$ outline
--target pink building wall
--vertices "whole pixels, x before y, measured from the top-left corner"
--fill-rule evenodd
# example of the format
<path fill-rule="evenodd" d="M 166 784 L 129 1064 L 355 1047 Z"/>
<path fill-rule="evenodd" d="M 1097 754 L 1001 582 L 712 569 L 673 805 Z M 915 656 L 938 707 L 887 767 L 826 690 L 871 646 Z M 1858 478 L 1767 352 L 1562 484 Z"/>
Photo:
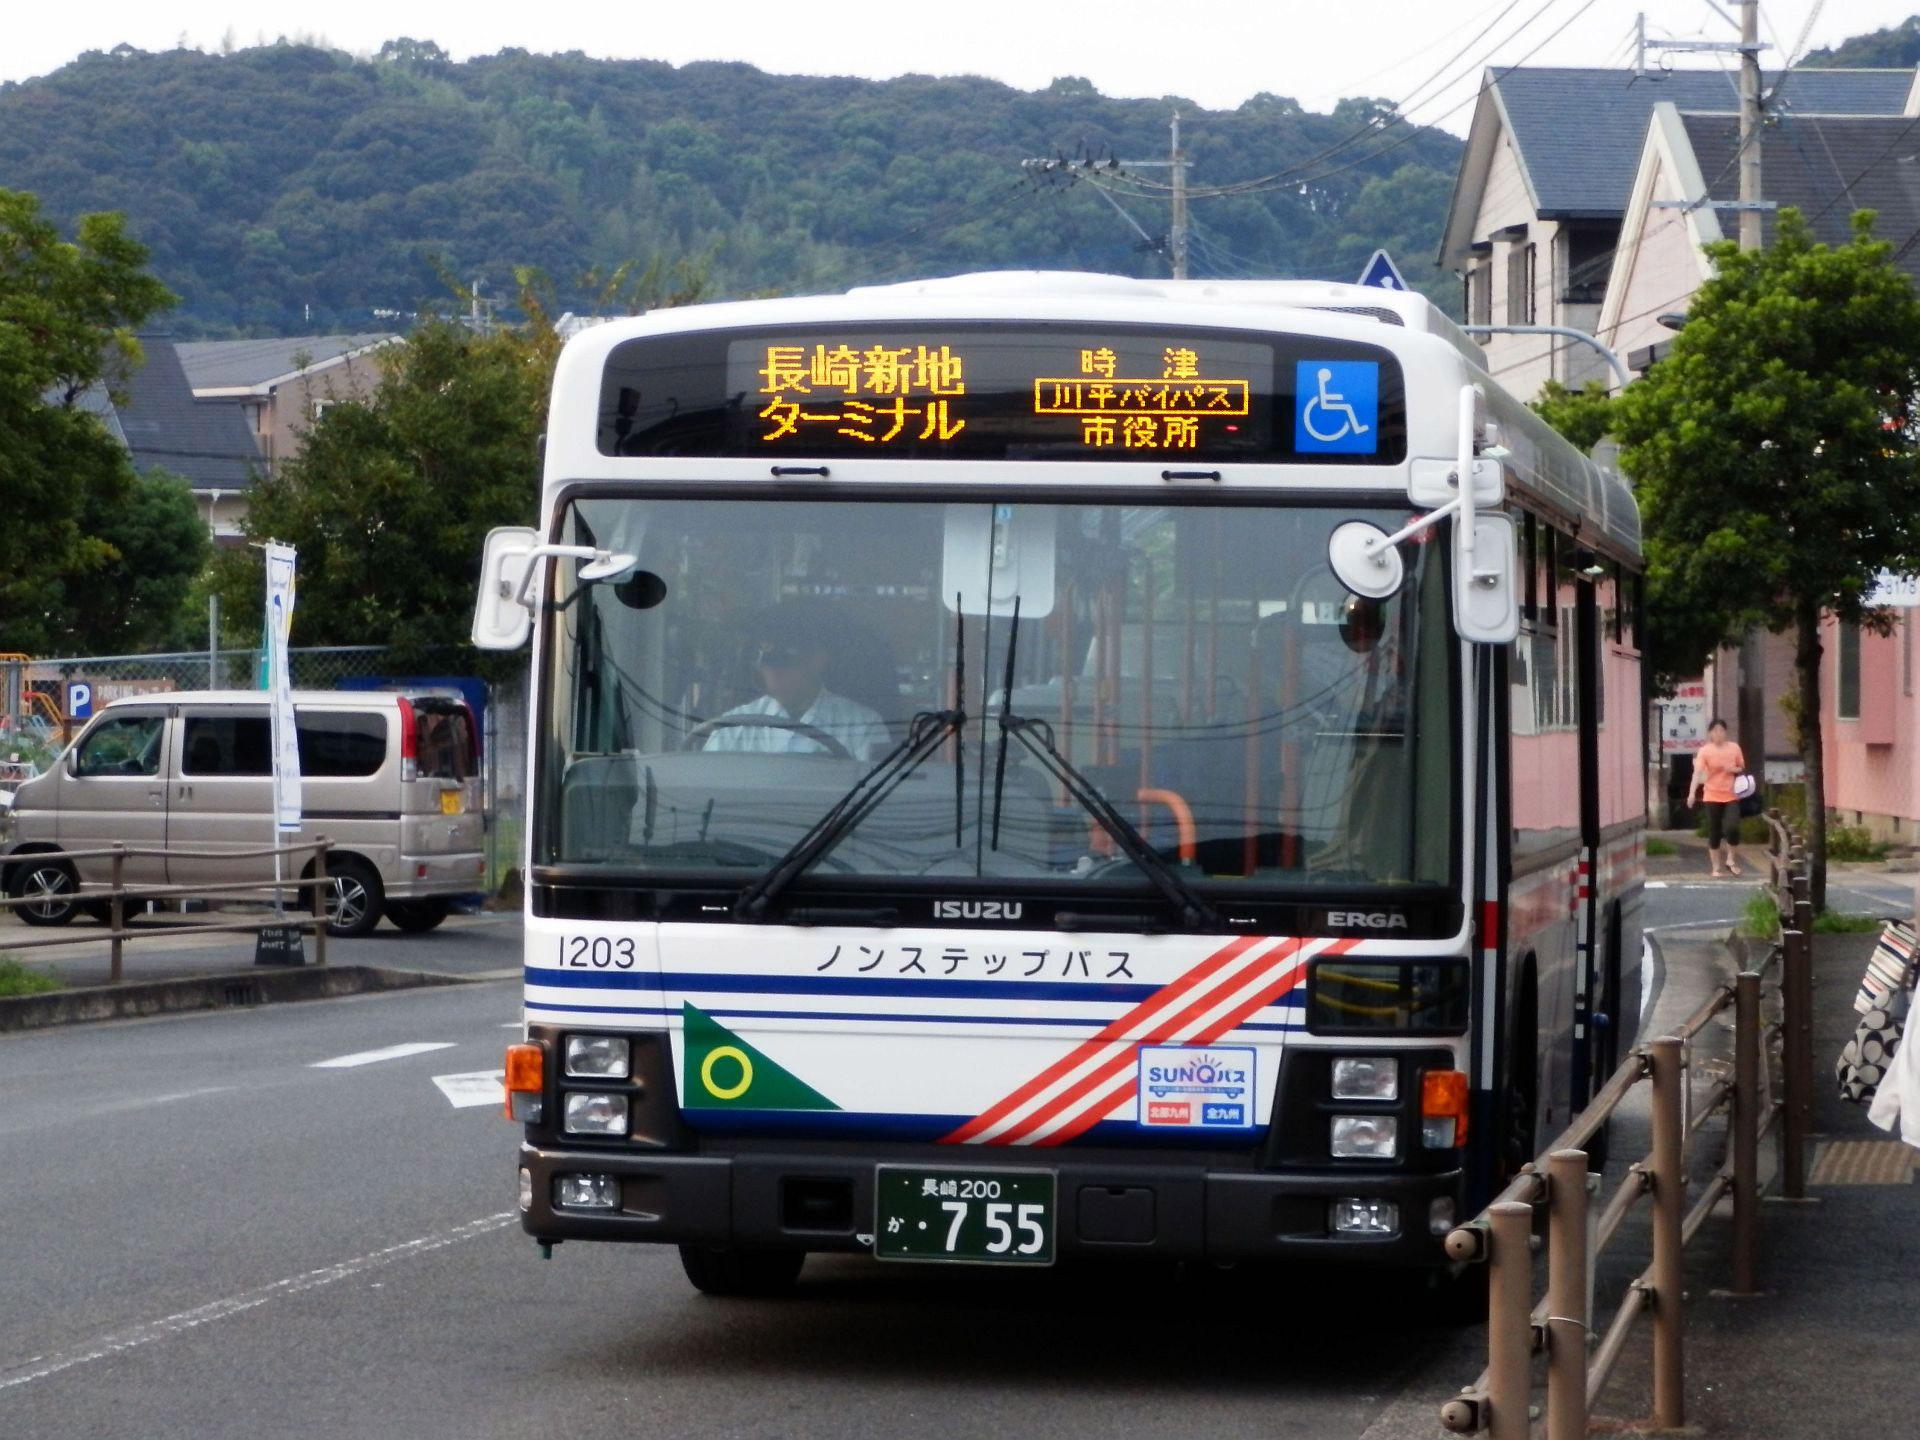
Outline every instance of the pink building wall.
<path fill-rule="evenodd" d="M 1843 719 L 1838 714 L 1840 664 L 1838 626 L 1829 620 L 1823 628 L 1822 701 L 1827 804 L 1845 824 L 1864 824 L 1880 837 L 1910 842 L 1920 838 L 1920 701 L 1913 693 L 1914 613 L 1904 612 L 1892 635 L 1861 634 L 1859 717 Z"/>

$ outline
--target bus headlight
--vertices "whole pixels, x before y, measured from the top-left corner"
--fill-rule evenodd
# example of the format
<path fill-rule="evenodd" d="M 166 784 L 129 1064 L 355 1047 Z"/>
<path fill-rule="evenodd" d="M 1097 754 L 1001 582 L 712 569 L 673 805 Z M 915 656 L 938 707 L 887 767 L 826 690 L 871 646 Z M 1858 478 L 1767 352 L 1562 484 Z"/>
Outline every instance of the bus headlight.
<path fill-rule="evenodd" d="M 1334 1116 L 1331 1131 L 1331 1154 L 1337 1158 L 1391 1159 L 1397 1154 L 1397 1118 L 1387 1115 Z"/>
<path fill-rule="evenodd" d="M 565 1073 L 568 1077 L 581 1077 L 626 1079 L 630 1073 L 630 1044 L 626 1037 L 591 1035 L 569 1035 L 566 1040 Z"/>
<path fill-rule="evenodd" d="M 625 1095 L 587 1092 L 568 1092 L 564 1098 L 564 1129 L 567 1134 L 624 1136 L 628 1127 L 628 1101 Z"/>
<path fill-rule="evenodd" d="M 555 1205 L 569 1208 L 588 1209 L 617 1209 L 620 1202 L 619 1182 L 614 1175 L 590 1174 L 560 1174 L 553 1178 L 553 1200 Z"/>
<path fill-rule="evenodd" d="M 1332 1063 L 1332 1097 L 1337 1100 L 1393 1101 L 1398 1098 L 1399 1061 L 1391 1057 L 1371 1057 L 1336 1057 Z"/>
<path fill-rule="evenodd" d="M 1331 1204 L 1330 1227 L 1337 1234 L 1387 1236 L 1397 1234 L 1399 1227 L 1398 1206 L 1393 1201 L 1356 1197 L 1335 1199 Z"/>

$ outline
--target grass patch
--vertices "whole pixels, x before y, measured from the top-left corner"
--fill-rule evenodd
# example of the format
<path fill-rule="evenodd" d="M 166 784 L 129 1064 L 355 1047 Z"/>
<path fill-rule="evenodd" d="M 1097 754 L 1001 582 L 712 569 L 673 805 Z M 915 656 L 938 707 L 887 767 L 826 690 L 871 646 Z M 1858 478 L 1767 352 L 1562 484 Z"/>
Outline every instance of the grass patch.
<path fill-rule="evenodd" d="M 59 981 L 47 973 L 29 968 L 15 960 L 0 960 L 0 997 L 35 995 L 63 988 Z"/>
<path fill-rule="evenodd" d="M 1825 910 L 1814 917 L 1813 929 L 1815 933 L 1830 934 L 1851 934 L 1875 932 L 1881 929 L 1884 922 L 1879 916 Z"/>
<path fill-rule="evenodd" d="M 1739 927 L 1739 934 L 1756 939 L 1771 939 L 1778 933 L 1779 917 L 1771 892 L 1764 890 L 1750 895 L 1745 902 Z"/>
<path fill-rule="evenodd" d="M 1648 836 L 1645 845 L 1645 853 L 1648 858 L 1663 857 L 1670 857 L 1678 854 L 1678 848 L 1671 842 L 1661 837 L 1655 836 Z"/>

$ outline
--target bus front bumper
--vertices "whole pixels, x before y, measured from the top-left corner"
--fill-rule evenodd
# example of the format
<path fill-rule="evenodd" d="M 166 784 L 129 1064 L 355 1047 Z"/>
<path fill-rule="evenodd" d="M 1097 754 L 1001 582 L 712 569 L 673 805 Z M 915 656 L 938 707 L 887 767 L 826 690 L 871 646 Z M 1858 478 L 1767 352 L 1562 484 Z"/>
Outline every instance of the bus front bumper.
<path fill-rule="evenodd" d="M 1063 1156 L 1055 1166 L 1035 1167 L 986 1162 L 978 1168 L 1051 1170 L 1057 1178 L 1054 1240 L 1058 1256 L 1224 1261 L 1269 1259 L 1373 1262 L 1399 1266 L 1445 1264 L 1442 1241 L 1455 1222 L 1463 1172 L 1285 1173 L 1078 1162 Z M 806 1154 L 646 1154 L 523 1146 L 519 1157 L 530 1198 L 522 1213 L 523 1229 L 540 1241 L 598 1240 L 854 1252 L 870 1250 L 876 1165 L 921 1158 Z M 1399 1228 L 1390 1235 L 1352 1235 L 1332 1231 L 1332 1206 L 1342 1198 L 1390 1200 L 1398 1206 Z M 619 1183 L 619 1208 L 596 1211 L 555 1206 L 555 1177 L 573 1174 L 610 1175 Z"/>

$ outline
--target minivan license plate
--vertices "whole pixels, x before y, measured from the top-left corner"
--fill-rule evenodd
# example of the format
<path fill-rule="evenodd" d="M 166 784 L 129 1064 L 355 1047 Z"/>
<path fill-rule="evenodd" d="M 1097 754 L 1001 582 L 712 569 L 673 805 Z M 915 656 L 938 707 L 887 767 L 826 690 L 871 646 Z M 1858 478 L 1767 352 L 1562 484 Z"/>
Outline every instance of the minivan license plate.
<path fill-rule="evenodd" d="M 881 1259 L 1046 1265 L 1053 1263 L 1056 1178 L 1051 1171 L 946 1169 L 879 1166 L 876 1175 L 874 1252 Z"/>

